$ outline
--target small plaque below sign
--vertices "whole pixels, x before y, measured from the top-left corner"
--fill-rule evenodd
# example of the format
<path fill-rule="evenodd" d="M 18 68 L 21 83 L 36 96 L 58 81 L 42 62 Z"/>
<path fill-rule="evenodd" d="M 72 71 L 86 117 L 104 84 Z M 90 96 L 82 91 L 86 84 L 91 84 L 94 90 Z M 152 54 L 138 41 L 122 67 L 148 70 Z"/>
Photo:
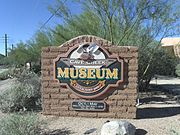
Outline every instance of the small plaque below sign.
<path fill-rule="evenodd" d="M 90 111 L 105 111 L 106 107 L 106 104 L 104 102 L 90 101 L 73 101 L 72 104 L 72 108 L 75 110 Z"/>

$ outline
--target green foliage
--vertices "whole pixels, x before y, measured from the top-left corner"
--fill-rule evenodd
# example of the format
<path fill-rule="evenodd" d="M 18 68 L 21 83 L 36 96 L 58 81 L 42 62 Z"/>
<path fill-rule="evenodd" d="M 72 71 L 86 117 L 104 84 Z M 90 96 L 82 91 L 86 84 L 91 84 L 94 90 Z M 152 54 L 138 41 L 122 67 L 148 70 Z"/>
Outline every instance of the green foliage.
<path fill-rule="evenodd" d="M 5 56 L 1 54 L 0 54 L 0 62 Z M 1 66 L 1 61 L 0 64 Z"/>
<path fill-rule="evenodd" d="M 4 57 L 0 59 L 0 65 L 10 65 L 10 61 L 8 57 Z"/>
<path fill-rule="evenodd" d="M 15 68 L 10 68 L 8 69 L 3 69 L 5 70 L 1 69 L 4 71 L 0 72 L 0 80 L 6 80 L 6 79 L 14 77 L 15 73 Z"/>
<path fill-rule="evenodd" d="M 30 60 L 27 62 L 33 62 L 39 64 L 40 64 L 40 59 L 41 51 L 42 47 L 50 46 L 51 44 L 51 36 L 49 32 L 47 31 L 48 32 L 44 31 L 39 31 L 35 34 L 35 38 L 31 40 L 29 40 L 27 44 L 28 44 L 28 51 L 30 55 Z"/>
<path fill-rule="evenodd" d="M 72 15 L 71 10 L 63 2 L 63 0 L 57 0 L 57 4 L 55 8 L 51 7 L 51 12 L 55 11 L 60 6 L 59 12 L 56 13 L 57 16 L 63 19 L 66 23 L 62 25 L 58 25 L 52 32 L 56 40 L 59 44 L 79 35 L 86 35 L 86 34 L 98 36 L 110 40 L 114 44 L 123 46 L 124 45 L 135 46 L 139 46 L 139 85 L 141 89 L 146 89 L 152 77 L 156 74 L 166 75 L 170 75 L 174 74 L 174 66 L 176 62 L 174 58 L 172 58 L 165 52 L 161 49 L 160 44 L 161 39 L 159 42 L 154 39 L 157 37 L 162 37 L 166 36 L 170 34 L 176 34 L 177 29 L 174 29 L 177 21 L 180 16 L 178 9 L 174 3 L 167 1 L 147 1 L 121 0 L 123 1 L 115 0 L 99 0 L 75 1 L 81 4 L 83 8 L 82 14 L 78 15 Z"/>
<path fill-rule="evenodd" d="M 7 58 L 6 56 L 0 63 L 1 65 L 1 63 L 5 65 L 14 65 L 20 67 L 25 66 L 26 62 L 33 63 L 40 65 L 40 58 L 42 46 L 43 47 L 51 45 L 51 42 L 50 35 L 45 32 L 42 32 L 40 31 L 35 34 L 35 38 L 31 40 L 28 41 L 27 44 L 26 44 L 22 42 L 18 43 L 16 47 L 12 50 L 11 49 L 9 53 Z"/>
<path fill-rule="evenodd" d="M 78 15 L 73 15 L 72 10 L 66 5 L 67 3 L 63 0 L 57 0 L 57 4 L 50 7 L 50 11 L 65 21 L 65 24 L 56 26 L 63 31 L 56 29 L 54 33 L 60 35 L 56 39 L 60 38 L 59 41 L 62 39 L 67 40 L 69 36 L 73 37 L 84 34 L 89 34 L 96 35 L 111 41 L 112 43 L 120 45 L 132 45 L 139 40 L 138 34 L 143 38 L 143 42 L 147 44 L 147 40 L 151 40 L 158 36 L 160 37 L 165 34 L 166 36 L 169 34 L 174 34 L 178 32 L 175 26 L 180 16 L 177 3 L 166 0 L 165 1 L 161 0 L 149 1 L 120 0 L 88 0 L 84 1 L 80 0 L 75 0 L 76 3 L 82 5 L 83 10 L 82 14 Z M 174 33 L 172 33 L 172 28 L 173 30 Z M 60 9 L 57 11 L 58 7 Z M 71 0 L 72 3 L 74 0 Z"/>
<path fill-rule="evenodd" d="M 37 64 L 34 64 L 31 68 L 32 71 L 37 74 L 40 74 L 41 70 L 41 66 Z"/>
<path fill-rule="evenodd" d="M 55 45 L 59 45 L 69 40 L 74 37 L 81 35 L 94 35 L 102 37 L 102 30 L 100 26 L 100 21 L 98 17 L 96 16 L 91 12 L 89 12 L 85 11 L 84 13 L 79 15 L 80 16 L 75 16 L 71 19 L 69 19 L 66 25 L 60 25 L 60 24 L 56 26 L 55 30 L 52 30 L 52 34 L 54 37 L 54 43 Z"/>
<path fill-rule="evenodd" d="M 52 31 L 55 41 L 60 44 L 70 39 L 79 35 L 86 35 L 86 34 L 98 36 L 110 40 L 113 44 L 120 45 L 133 45 L 142 47 L 142 45 L 147 46 L 153 43 L 156 37 L 166 36 L 171 33 L 172 27 L 177 22 L 179 15 L 176 7 L 176 10 L 174 10 L 174 6 L 172 2 L 166 1 L 147 1 L 121 0 L 123 1 L 115 0 L 91 0 L 83 1 L 75 0 L 83 6 L 83 12 L 79 15 L 72 15 L 71 11 L 68 7 L 63 0 L 57 0 L 57 4 L 55 7 L 51 7 L 51 10 L 54 14 L 58 7 L 60 7 L 59 11 L 55 15 L 65 20 L 65 24 L 59 25 Z M 171 15 L 174 14 L 175 16 Z"/>
<path fill-rule="evenodd" d="M 23 65 L 30 60 L 31 57 L 27 47 L 24 43 L 20 42 L 22 43 L 17 44 L 17 47 L 10 51 L 9 55 L 8 53 L 9 57 L 8 55 L 9 64 L 22 65 Z"/>
<path fill-rule="evenodd" d="M 177 130 L 179 129 L 174 129 L 173 127 L 170 131 L 170 135 L 180 135 L 180 131 Z"/>
<path fill-rule="evenodd" d="M 23 73 L 22 73 L 18 76 L 17 85 L 11 89 L 7 90 L 0 94 L 0 110 L 4 112 L 10 112 L 24 110 L 32 110 L 37 109 L 39 108 L 41 103 L 40 98 L 41 97 L 40 90 L 40 80 L 38 76 L 35 73 L 27 71 L 24 70 Z"/>
<path fill-rule="evenodd" d="M 0 73 L 0 80 L 5 80 L 9 78 L 9 72 L 8 71 L 4 71 Z"/>
<path fill-rule="evenodd" d="M 178 77 L 180 77 L 180 65 L 179 63 L 176 67 L 176 71 L 175 72 Z"/>
<path fill-rule="evenodd" d="M 175 66 L 177 62 L 176 58 L 175 58 L 171 56 L 161 48 L 158 48 L 154 51 L 154 48 L 150 46 L 147 46 L 143 47 L 139 47 L 139 58 L 138 62 L 139 62 L 138 66 L 139 66 L 138 72 L 139 82 L 139 86 L 140 90 L 146 90 L 146 89 L 149 85 L 149 83 L 154 76 L 155 74 L 162 75 L 174 75 L 175 67 Z M 152 56 L 150 54 L 154 52 L 154 56 L 151 61 L 150 64 L 149 61 Z M 147 72 L 145 72 L 146 69 L 148 65 L 148 63 L 149 63 L 149 66 Z"/>
<path fill-rule="evenodd" d="M 27 114 L 19 115 L 21 114 L 12 114 L 8 115 L 3 118 L 0 118 L 0 135 L 38 135 L 40 134 L 40 130 L 41 124 L 42 123 L 39 119 L 38 116 L 32 113 Z"/>

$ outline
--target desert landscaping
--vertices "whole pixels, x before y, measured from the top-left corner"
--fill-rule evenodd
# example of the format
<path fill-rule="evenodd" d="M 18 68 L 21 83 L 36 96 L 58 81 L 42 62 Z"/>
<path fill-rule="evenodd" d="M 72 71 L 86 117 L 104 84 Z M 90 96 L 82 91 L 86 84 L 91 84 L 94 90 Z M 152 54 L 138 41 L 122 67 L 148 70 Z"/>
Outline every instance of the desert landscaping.
<path fill-rule="evenodd" d="M 145 96 L 144 97 L 140 99 L 140 105 L 136 108 L 138 108 L 137 115 L 137 119 L 126 119 L 135 126 L 137 131 L 136 130 L 136 135 L 179 135 L 180 133 L 180 105 L 178 101 L 179 100 L 174 99 L 175 96 L 180 96 L 178 95 L 168 95 L 168 93 L 162 91 L 158 93 L 158 92 L 154 94 L 150 92 Z M 112 121 L 117 121 L 120 119 L 99 118 L 100 119 L 94 118 L 88 118 L 66 117 L 60 117 L 46 116 L 40 115 L 42 119 L 47 120 L 48 122 L 48 128 L 55 133 L 62 132 L 62 134 L 83 135 L 87 131 L 91 130 L 89 131 L 93 132 L 88 134 L 93 135 L 100 135 L 100 132 L 103 125 L 107 120 Z M 176 89 L 176 91 L 180 91 L 180 79 L 176 78 L 169 78 L 172 79 L 167 81 L 168 76 L 163 79 L 162 78 L 158 79 L 158 85 L 163 85 L 161 84 L 170 85 L 175 85 L 174 89 Z M 151 84 L 155 84 L 155 80 L 151 80 Z M 163 86 L 161 86 L 162 88 L 163 90 Z"/>
<path fill-rule="evenodd" d="M 169 78 L 172 80 L 168 80 L 168 77 L 159 77 L 156 85 L 156 81 L 152 79 L 151 84 L 159 86 L 161 89 L 158 91 L 153 91 L 145 93 L 140 93 L 140 104 L 136 107 L 138 108 L 137 113 L 137 119 L 125 119 L 129 122 L 133 124 L 136 128 L 136 135 L 178 135 L 180 132 L 180 107 L 179 100 L 173 97 L 177 97 L 180 95 L 173 95 L 166 92 L 167 89 L 164 90 L 164 85 L 174 85 L 173 90 L 179 91 L 180 79 L 176 78 Z M 61 117 L 49 115 L 42 115 L 40 110 L 40 112 L 33 112 L 38 115 L 39 119 L 47 123 L 43 127 L 43 133 L 49 135 L 81 135 L 85 134 L 96 135 L 100 135 L 101 129 L 103 125 L 106 121 L 117 121 L 123 119 L 101 118 L 95 118 L 73 117 Z M 14 79 L 0 80 L 0 88 L 1 92 L 3 92 L 10 88 L 14 85 L 16 85 L 15 77 Z M 4 113 L 0 113 L 1 118 L 6 117 L 10 113 Z"/>

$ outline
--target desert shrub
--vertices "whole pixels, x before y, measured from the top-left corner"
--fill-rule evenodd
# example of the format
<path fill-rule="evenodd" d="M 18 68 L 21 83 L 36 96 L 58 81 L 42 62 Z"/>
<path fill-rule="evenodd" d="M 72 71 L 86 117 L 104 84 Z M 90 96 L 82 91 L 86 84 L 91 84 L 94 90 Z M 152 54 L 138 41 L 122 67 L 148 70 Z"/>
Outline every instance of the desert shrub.
<path fill-rule="evenodd" d="M 9 78 L 12 78 L 13 77 L 15 72 L 15 68 L 10 68 L 6 70 L 5 68 L 0 74 L 0 80 L 5 80 Z"/>
<path fill-rule="evenodd" d="M 40 128 L 42 123 L 39 119 L 37 115 L 32 113 L 27 113 L 29 114 L 14 114 L 8 115 L 3 118 L 0 119 L 0 135 L 39 135 L 40 133 Z"/>
<path fill-rule="evenodd" d="M 180 65 L 179 63 L 176 67 L 176 71 L 175 72 L 178 77 L 180 77 Z"/>
<path fill-rule="evenodd" d="M 6 71 L 1 72 L 0 75 L 0 80 L 4 80 L 8 79 L 8 71 L 4 70 Z"/>
<path fill-rule="evenodd" d="M 37 64 L 33 64 L 35 65 L 32 65 L 32 69 L 31 70 L 37 74 L 40 74 L 41 70 L 41 66 Z"/>
<path fill-rule="evenodd" d="M 0 54 L 0 60 L 5 57 L 4 55 Z"/>
<path fill-rule="evenodd" d="M 38 76 L 33 72 L 28 71 L 24 70 L 18 77 L 16 86 L 0 94 L 0 107 L 1 111 L 6 112 L 10 112 L 24 110 L 32 110 L 39 109 L 39 108 L 41 104 L 40 97 L 41 97 L 40 90 L 40 80 Z"/>
<path fill-rule="evenodd" d="M 6 57 L 4 55 L 0 54 L 0 65 L 5 65 L 5 59 Z"/>
<path fill-rule="evenodd" d="M 180 130 L 173 128 L 171 129 L 170 130 L 170 135 L 180 135 Z"/>

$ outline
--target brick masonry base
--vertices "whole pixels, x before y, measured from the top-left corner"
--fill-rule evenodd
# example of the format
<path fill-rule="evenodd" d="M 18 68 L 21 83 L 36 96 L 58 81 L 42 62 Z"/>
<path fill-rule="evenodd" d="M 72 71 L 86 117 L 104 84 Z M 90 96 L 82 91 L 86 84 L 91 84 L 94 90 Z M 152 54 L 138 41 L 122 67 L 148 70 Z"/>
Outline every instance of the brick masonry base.
<path fill-rule="evenodd" d="M 138 58 L 138 48 L 131 46 L 119 46 L 113 45 L 108 41 L 95 36 L 83 35 L 85 36 L 80 36 L 73 39 L 65 43 L 58 47 L 54 46 L 48 47 L 43 48 L 41 57 L 42 85 L 42 106 L 44 115 L 53 115 L 75 117 L 81 117 L 102 118 L 123 118 L 123 119 L 127 118 L 129 119 L 136 118 L 136 106 L 137 90 Z M 93 42 L 100 46 L 104 48 L 111 54 L 117 54 L 124 62 L 124 82 L 119 85 L 119 87 L 114 88 L 110 88 L 103 97 L 99 97 L 91 100 L 83 99 L 77 96 L 70 90 L 64 86 L 61 86 L 59 82 L 53 79 L 53 60 L 60 54 L 64 54 L 73 46 L 77 44 L 87 43 L 88 42 Z M 92 112 L 76 111 L 71 108 L 71 103 L 76 100 L 93 101 L 101 101 L 107 103 L 107 109 L 102 112 Z"/>

